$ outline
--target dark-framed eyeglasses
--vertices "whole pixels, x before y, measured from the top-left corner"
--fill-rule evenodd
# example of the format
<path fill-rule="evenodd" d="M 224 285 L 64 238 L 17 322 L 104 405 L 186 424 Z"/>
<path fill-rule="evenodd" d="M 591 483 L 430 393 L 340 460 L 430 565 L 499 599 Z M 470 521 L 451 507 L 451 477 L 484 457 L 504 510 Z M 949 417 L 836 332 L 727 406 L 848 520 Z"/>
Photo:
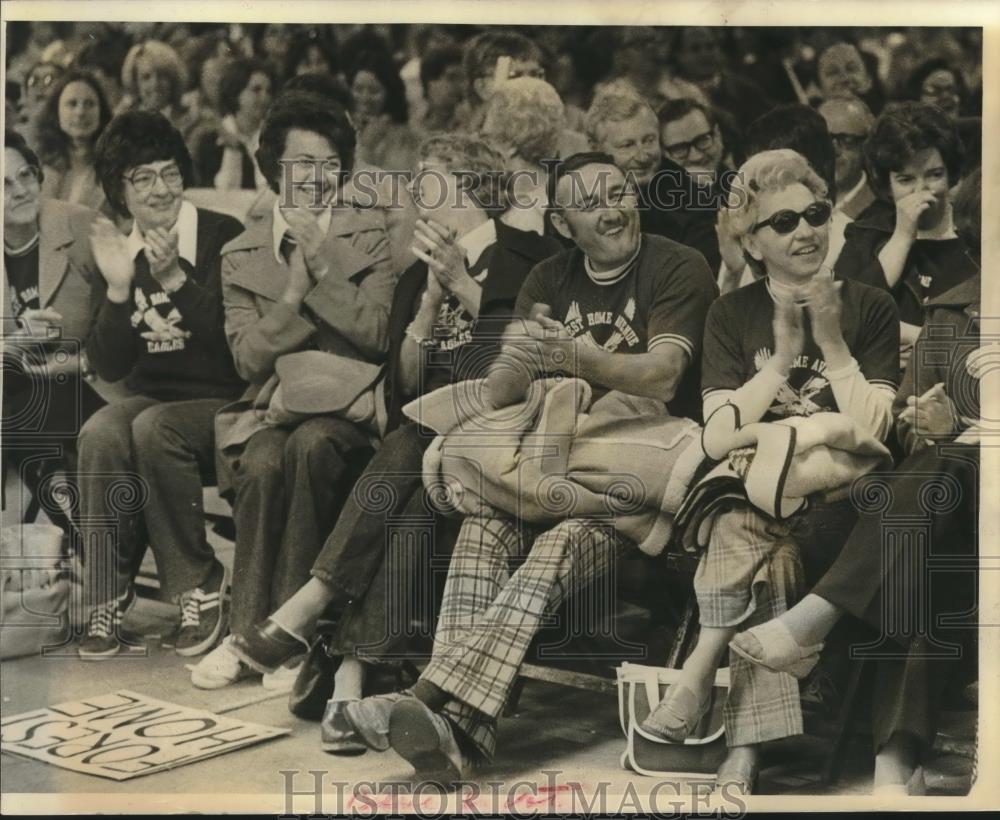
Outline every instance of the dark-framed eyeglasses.
<path fill-rule="evenodd" d="M 751 232 L 755 233 L 764 227 L 769 226 L 779 235 L 786 235 L 792 233 L 798 227 L 800 219 L 804 219 L 812 228 L 820 227 L 828 222 L 832 213 L 832 204 L 828 201 L 816 201 L 800 212 L 789 209 L 780 210 L 771 215 L 768 219 L 754 224 L 751 228 Z"/>
<path fill-rule="evenodd" d="M 830 136 L 836 149 L 841 150 L 859 150 L 867 139 L 867 135 L 862 135 L 842 133 L 831 133 Z"/>
<path fill-rule="evenodd" d="M 664 147 L 664 151 L 670 158 L 678 161 L 687 159 L 692 148 L 702 152 L 708 150 L 713 144 L 715 138 L 714 129 L 697 136 L 690 141 L 674 143 Z"/>
<path fill-rule="evenodd" d="M 155 186 L 157 179 L 161 179 L 167 188 L 174 189 L 183 186 L 183 175 L 178 167 L 171 165 L 157 171 L 146 168 L 142 168 L 135 170 L 129 175 L 123 177 L 130 182 L 137 192 L 142 193 L 149 192 Z"/>

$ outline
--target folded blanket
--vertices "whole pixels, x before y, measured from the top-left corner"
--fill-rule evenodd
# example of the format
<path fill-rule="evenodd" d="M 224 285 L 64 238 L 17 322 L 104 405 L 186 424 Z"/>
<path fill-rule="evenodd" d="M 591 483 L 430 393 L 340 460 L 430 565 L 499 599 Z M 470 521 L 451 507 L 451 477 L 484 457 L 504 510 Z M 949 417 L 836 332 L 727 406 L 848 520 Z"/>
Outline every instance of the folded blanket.
<path fill-rule="evenodd" d="M 424 481 L 439 508 L 469 515 L 493 507 L 535 524 L 553 523 L 569 517 L 602 518 L 652 556 L 662 551 L 672 536 L 673 520 L 697 467 L 704 460 L 698 424 L 688 419 L 669 416 L 661 402 L 612 391 L 594 403 L 589 385 L 580 379 L 547 379 L 534 382 L 525 401 L 494 411 L 485 398 L 485 381 L 460 382 L 425 395 L 403 408 L 405 415 L 440 434 L 425 454 Z"/>
<path fill-rule="evenodd" d="M 773 422 L 759 422 L 740 426 L 736 407 L 724 404 L 707 420 L 701 443 L 709 459 L 724 459 L 695 483 L 676 515 L 678 541 L 685 550 L 695 552 L 707 546 L 713 513 L 720 508 L 737 503 L 750 503 L 770 517 L 781 520 L 804 510 L 810 497 L 832 500 L 846 495 L 855 480 L 879 467 L 890 467 L 892 462 L 888 449 L 850 417 L 842 413 L 824 412 L 805 417 L 793 417 Z"/>

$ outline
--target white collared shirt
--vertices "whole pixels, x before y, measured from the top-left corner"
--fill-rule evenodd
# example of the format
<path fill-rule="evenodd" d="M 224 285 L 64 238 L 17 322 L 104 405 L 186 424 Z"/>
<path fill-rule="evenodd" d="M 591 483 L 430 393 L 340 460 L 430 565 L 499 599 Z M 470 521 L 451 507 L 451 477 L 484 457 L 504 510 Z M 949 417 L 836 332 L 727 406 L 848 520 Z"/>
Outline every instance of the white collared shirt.
<path fill-rule="evenodd" d="M 181 205 L 176 221 L 170 232 L 178 235 L 178 255 L 195 268 L 197 253 L 198 216 L 196 207 L 190 201 L 184 200 Z M 133 220 L 132 230 L 127 238 L 126 243 L 130 258 L 134 260 L 147 246 L 137 220 Z"/>
<path fill-rule="evenodd" d="M 290 232 L 290 228 L 281 211 L 280 198 L 275 200 L 273 208 L 273 229 L 272 236 L 274 257 L 281 265 L 286 263 L 281 254 L 281 244 L 286 235 Z M 319 227 L 325 235 L 329 230 L 332 219 L 332 211 L 328 206 L 320 214 L 318 218 Z"/>
<path fill-rule="evenodd" d="M 474 266 L 481 256 L 485 249 L 497 242 L 496 226 L 493 218 L 488 220 L 465 234 L 457 240 L 457 243 L 465 249 L 467 262 L 470 267 Z M 481 274 L 477 279 L 483 278 Z"/>
<path fill-rule="evenodd" d="M 840 211 L 860 192 L 867 182 L 866 172 L 862 171 L 859 182 L 848 192 L 839 197 L 835 205 L 835 209 Z"/>

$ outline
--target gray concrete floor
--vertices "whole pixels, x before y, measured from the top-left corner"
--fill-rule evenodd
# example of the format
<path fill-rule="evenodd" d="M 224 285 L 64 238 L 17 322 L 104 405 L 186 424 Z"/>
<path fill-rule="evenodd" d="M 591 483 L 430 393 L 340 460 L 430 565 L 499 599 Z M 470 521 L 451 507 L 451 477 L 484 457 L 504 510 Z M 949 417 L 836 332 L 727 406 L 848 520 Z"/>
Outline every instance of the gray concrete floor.
<path fill-rule="evenodd" d="M 267 692 L 255 678 L 221 690 L 205 691 L 193 688 L 185 664 L 192 662 L 159 645 L 159 637 L 168 633 L 178 618 L 175 607 L 142 598 L 126 619 L 126 628 L 142 636 L 146 650 L 133 656 L 86 662 L 74 656 L 21 658 L 0 664 L 0 711 L 5 717 L 61 702 L 127 689 L 159 699 L 289 730 L 291 734 L 215 758 L 128 781 L 114 782 L 7 754 L 2 755 L 3 793 L 182 794 L 281 794 L 285 781 L 282 770 L 297 770 L 303 773 L 295 782 L 297 789 L 310 785 L 308 771 L 321 770 L 331 794 L 330 782 L 390 781 L 409 778 L 413 770 L 393 752 L 347 757 L 327 755 L 319 747 L 319 725 L 301 720 L 288 713 L 285 696 Z M 490 768 L 472 774 L 488 792 L 490 781 L 547 783 L 553 770 L 559 783 L 577 782 L 591 789 L 608 782 L 611 795 L 631 787 L 637 794 L 646 795 L 661 781 L 624 771 L 619 764 L 624 745 L 614 697 L 529 680 L 514 716 L 500 720 L 498 756 Z M 759 789 L 762 794 L 867 795 L 871 784 L 871 754 L 866 741 L 861 739 L 848 757 L 846 770 L 836 787 L 821 787 L 817 778 L 829 741 L 803 735 L 769 746 Z M 940 794 L 955 793 L 955 783 L 969 770 L 966 761 L 945 761 L 929 782 Z M 221 558 L 229 559 L 232 547 L 214 538 Z M 13 521 L 9 507 L 3 518 Z"/>

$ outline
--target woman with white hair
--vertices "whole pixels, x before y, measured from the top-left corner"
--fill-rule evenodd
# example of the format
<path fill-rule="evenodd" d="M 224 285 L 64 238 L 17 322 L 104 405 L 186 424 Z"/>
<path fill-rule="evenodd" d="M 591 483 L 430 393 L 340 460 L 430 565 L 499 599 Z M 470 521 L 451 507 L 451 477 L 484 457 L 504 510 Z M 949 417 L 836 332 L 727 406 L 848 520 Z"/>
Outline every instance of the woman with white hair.
<path fill-rule="evenodd" d="M 520 77 L 497 85 L 493 95 L 486 104 L 481 134 L 503 152 L 507 161 L 507 169 L 510 173 L 510 207 L 501 218 L 504 223 L 517 228 L 545 234 L 545 211 L 548 204 L 547 189 L 548 171 L 544 163 L 558 159 L 560 139 L 565 126 L 564 106 L 555 88 L 543 80 L 530 77 Z"/>
<path fill-rule="evenodd" d="M 837 285 L 825 264 L 831 211 L 825 184 L 800 154 L 786 149 L 761 152 L 743 164 L 719 221 L 762 276 L 757 282 L 724 295 L 711 306 L 706 322 L 702 368 L 703 411 L 706 419 L 725 404 L 737 407 L 741 425 L 831 411 L 844 414 L 877 439 L 884 439 L 892 427 L 891 407 L 898 380 L 898 317 L 892 299 L 878 289 L 852 281 Z M 782 613 L 803 591 L 810 574 L 820 574 L 833 560 L 853 522 L 854 511 L 847 501 L 813 502 L 806 511 L 781 522 L 767 518 L 748 503 L 727 508 L 714 519 L 708 547 L 694 579 L 701 624 L 698 643 L 682 669 L 680 677 L 642 727 L 651 733 L 678 743 L 691 734 L 708 707 L 715 673 L 735 633 Z M 790 674 L 771 671 L 730 654 L 731 684 L 724 714 L 729 755 L 718 771 L 718 789 L 728 782 L 750 791 L 757 777 L 759 743 L 803 732 L 797 680 Z"/>

